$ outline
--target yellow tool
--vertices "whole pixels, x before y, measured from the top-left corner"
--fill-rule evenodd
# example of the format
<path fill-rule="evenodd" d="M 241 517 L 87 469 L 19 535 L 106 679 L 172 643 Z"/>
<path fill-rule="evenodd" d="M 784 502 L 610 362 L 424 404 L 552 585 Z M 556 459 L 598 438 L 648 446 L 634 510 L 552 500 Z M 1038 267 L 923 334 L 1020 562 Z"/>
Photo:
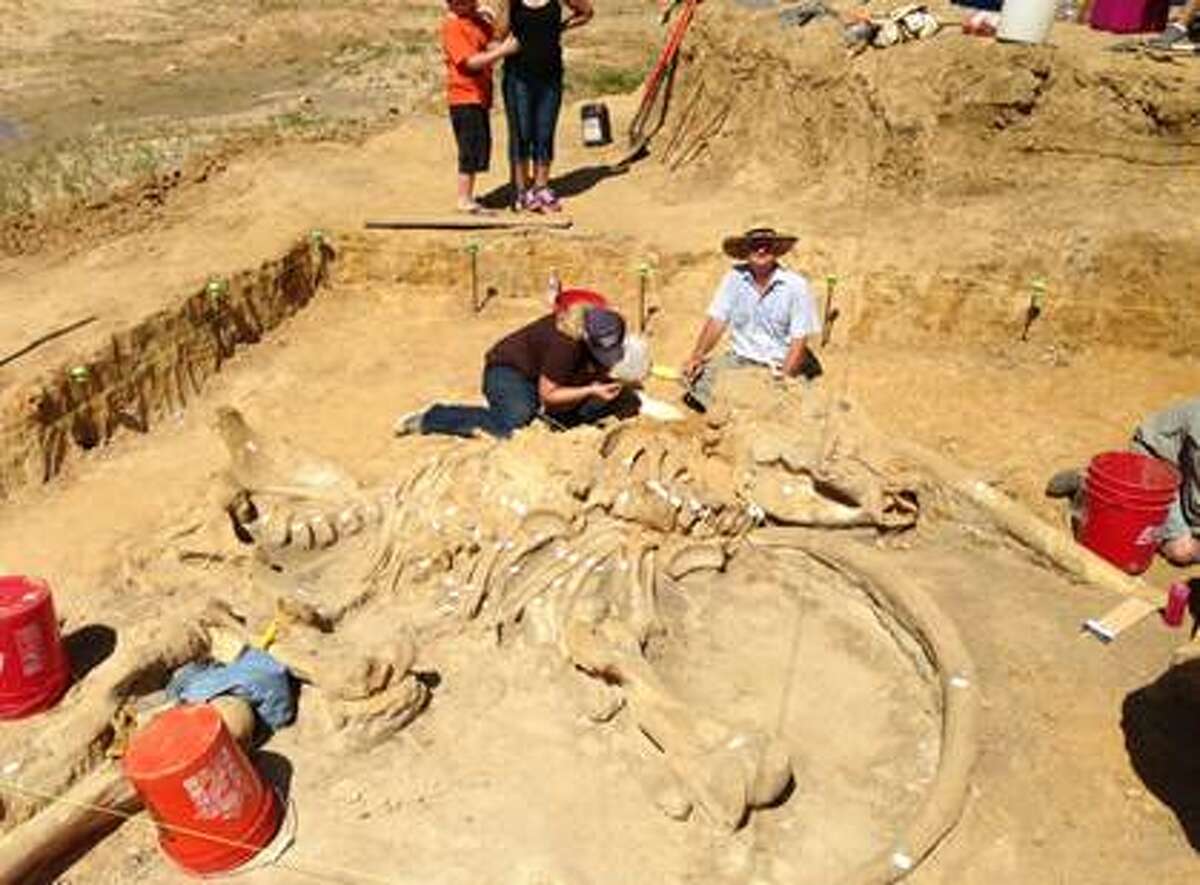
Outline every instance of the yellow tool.
<path fill-rule="evenodd" d="M 650 371 L 652 376 L 665 380 L 676 381 L 683 381 L 682 375 L 678 369 L 674 367 L 662 364 L 653 364 Z"/>

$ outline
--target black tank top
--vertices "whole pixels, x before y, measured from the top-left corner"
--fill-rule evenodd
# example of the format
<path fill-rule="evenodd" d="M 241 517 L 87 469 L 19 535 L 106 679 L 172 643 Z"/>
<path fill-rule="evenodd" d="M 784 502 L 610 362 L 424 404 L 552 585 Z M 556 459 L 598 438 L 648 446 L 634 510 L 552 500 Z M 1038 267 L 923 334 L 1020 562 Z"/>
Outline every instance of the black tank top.
<path fill-rule="evenodd" d="M 540 8 L 529 8 L 520 0 L 512 0 L 510 15 L 510 27 L 520 43 L 520 51 L 505 62 L 520 72 L 540 77 L 552 77 L 561 75 L 563 69 L 561 41 L 562 25 L 562 10 L 559 0 L 550 0 Z"/>

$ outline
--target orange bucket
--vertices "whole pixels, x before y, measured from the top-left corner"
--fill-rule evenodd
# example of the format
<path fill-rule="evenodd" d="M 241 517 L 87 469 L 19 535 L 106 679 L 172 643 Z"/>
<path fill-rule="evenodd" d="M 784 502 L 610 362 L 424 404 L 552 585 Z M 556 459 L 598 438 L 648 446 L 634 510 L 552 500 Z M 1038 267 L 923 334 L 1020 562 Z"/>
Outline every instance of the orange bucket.
<path fill-rule="evenodd" d="M 280 824 L 280 806 L 274 791 L 267 785 L 227 729 L 217 709 L 203 704 L 175 707 L 163 713 L 132 737 L 123 760 L 123 769 L 159 826 L 160 845 L 165 853 L 187 872 L 203 875 L 228 871 L 248 861 L 272 840 Z"/>
<path fill-rule="evenodd" d="M 62 646 L 50 588 L 44 581 L 24 576 L 0 576 L 0 719 L 16 719 L 44 710 L 54 705 L 63 694 L 69 682 L 70 671 L 66 655 Z"/>

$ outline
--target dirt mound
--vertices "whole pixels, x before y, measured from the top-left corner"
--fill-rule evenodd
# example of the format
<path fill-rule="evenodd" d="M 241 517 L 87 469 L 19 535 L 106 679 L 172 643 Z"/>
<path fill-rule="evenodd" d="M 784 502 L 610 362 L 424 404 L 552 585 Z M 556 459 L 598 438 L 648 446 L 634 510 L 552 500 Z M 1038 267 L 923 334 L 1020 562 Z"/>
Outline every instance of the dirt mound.
<path fill-rule="evenodd" d="M 1049 288 L 1032 340 L 1060 347 L 1104 342 L 1184 353 L 1199 330 L 1185 307 L 1199 297 L 1200 230 L 1193 207 L 1200 190 L 1200 66 L 1104 51 L 1111 38 L 1074 25 L 1057 25 L 1054 46 L 1021 46 L 968 37 L 949 27 L 931 39 L 849 57 L 835 19 L 821 18 L 803 29 L 780 27 L 774 15 L 705 6 L 693 25 L 655 154 L 675 175 L 680 197 L 703 182 L 736 188 L 741 206 L 757 201 L 775 222 L 794 226 L 802 236 L 794 261 L 814 274 L 836 272 L 855 295 L 850 317 L 857 337 L 907 343 L 950 332 L 973 340 L 1014 342 L 1021 334 L 1034 277 L 1043 276 Z M 751 221 L 731 215 L 730 225 Z"/>
<path fill-rule="evenodd" d="M 1040 158 L 1046 154 L 1072 156 L 1089 163 L 1115 161 L 1135 167 L 1178 167 L 1193 176 L 1200 157 L 1200 107 L 1194 97 L 1200 84 L 1200 66 L 1163 64 L 1102 51 L 1101 37 L 1077 28 L 1063 29 L 1061 46 L 1020 46 L 966 37 L 949 28 L 927 41 L 850 57 L 842 43 L 840 25 L 832 18 L 819 19 L 803 30 L 778 26 L 774 20 L 706 7 L 690 37 L 690 52 L 680 71 L 664 160 L 675 168 L 700 167 L 735 177 L 756 163 L 771 167 L 776 183 L 796 187 L 826 187 L 831 194 L 886 190 L 912 197 L 976 196 L 1051 182 L 1056 177 Z"/>
<path fill-rule="evenodd" d="M 896 343 L 930 342 L 948 333 L 976 341 L 1014 343 L 1021 337 L 1036 276 L 1049 284 L 1030 341 L 1058 351 L 1098 342 L 1186 354 L 1199 329 L 1186 307 L 1199 296 L 1200 230 L 1193 206 L 1200 187 L 1200 64 L 1166 64 L 1140 56 L 1104 52 L 1111 38 L 1069 23 L 1055 26 L 1056 46 L 1027 47 L 981 40 L 948 28 L 930 40 L 849 56 L 838 23 L 827 17 L 802 28 L 783 29 L 772 12 L 755 14 L 708 5 L 693 26 L 655 153 L 676 174 L 678 192 L 723 181 L 737 188 L 740 204 L 758 203 L 776 223 L 791 225 L 803 236 L 793 260 L 814 275 L 832 271 L 841 278 L 844 320 L 857 338 Z"/>

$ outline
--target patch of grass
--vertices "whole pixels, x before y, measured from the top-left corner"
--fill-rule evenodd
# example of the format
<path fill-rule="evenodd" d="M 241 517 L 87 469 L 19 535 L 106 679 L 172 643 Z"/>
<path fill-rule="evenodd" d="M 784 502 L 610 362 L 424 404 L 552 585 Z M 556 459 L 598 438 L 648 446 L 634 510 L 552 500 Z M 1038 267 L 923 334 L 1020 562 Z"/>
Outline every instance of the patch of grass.
<path fill-rule="evenodd" d="M 89 201 L 102 198 L 119 186 L 177 165 L 186 151 L 189 137 L 185 135 L 131 136 L 102 130 L 41 147 L 19 159 L 0 165 L 0 216 L 22 213 L 35 213 L 51 205 L 65 201 Z"/>
<path fill-rule="evenodd" d="M 588 95 L 595 96 L 630 93 L 641 85 L 647 73 L 647 69 L 641 66 L 625 67 L 598 66 L 593 68 L 585 68 L 569 71 L 567 78 L 568 91 L 576 95 Z"/>
<path fill-rule="evenodd" d="M 309 130 L 321 128 L 326 122 L 320 114 L 301 110 L 293 110 L 270 116 L 270 123 L 277 131 L 290 130 Z"/>

